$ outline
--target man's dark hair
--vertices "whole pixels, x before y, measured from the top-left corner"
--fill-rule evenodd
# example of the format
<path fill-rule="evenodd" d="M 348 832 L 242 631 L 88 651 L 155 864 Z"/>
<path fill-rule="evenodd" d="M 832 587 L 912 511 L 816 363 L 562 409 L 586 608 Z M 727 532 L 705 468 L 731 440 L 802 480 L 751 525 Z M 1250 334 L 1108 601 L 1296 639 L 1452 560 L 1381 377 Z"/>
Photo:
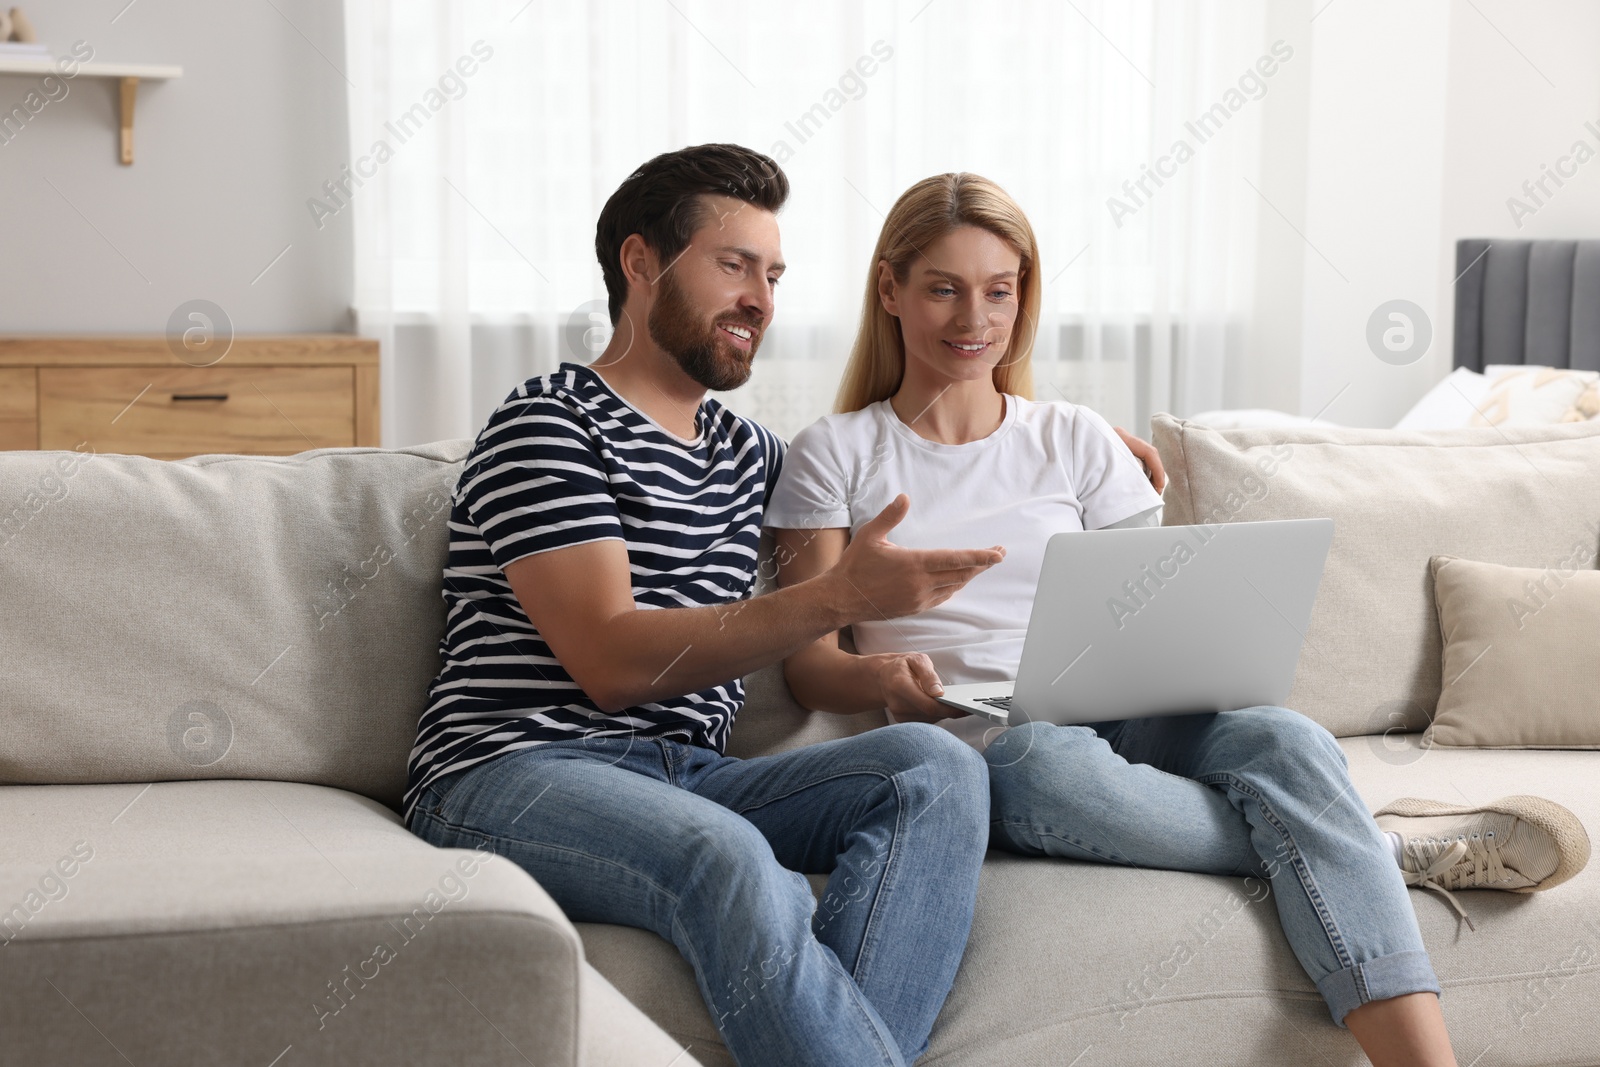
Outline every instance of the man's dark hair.
<path fill-rule="evenodd" d="M 609 198 L 599 216 L 596 234 L 596 249 L 608 295 L 611 324 L 619 323 L 628 287 L 620 265 L 620 246 L 635 232 L 656 252 L 664 266 L 684 250 L 707 213 L 701 197 L 707 194 L 729 196 L 774 213 L 785 203 L 790 187 L 786 176 L 770 156 L 732 144 L 704 144 L 656 156 L 633 172 Z"/>

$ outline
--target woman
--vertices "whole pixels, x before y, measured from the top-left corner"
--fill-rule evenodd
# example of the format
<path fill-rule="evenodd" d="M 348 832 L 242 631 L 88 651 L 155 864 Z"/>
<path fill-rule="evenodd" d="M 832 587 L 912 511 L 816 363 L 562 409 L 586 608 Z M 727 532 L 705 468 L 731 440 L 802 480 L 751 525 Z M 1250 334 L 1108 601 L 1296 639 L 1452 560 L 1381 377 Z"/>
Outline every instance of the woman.
<path fill-rule="evenodd" d="M 1438 1000 L 1439 987 L 1422 943 L 1405 885 L 1474 884 L 1464 873 L 1482 858 L 1483 843 L 1438 845 L 1440 819 L 1455 827 L 1462 815 L 1426 805 L 1386 817 L 1387 837 L 1360 803 L 1332 735 L 1305 717 L 1279 707 L 1067 727 L 1032 723 L 1005 730 L 937 703 L 942 683 L 1014 679 L 1046 540 L 1056 531 L 1158 523 L 1160 500 L 1139 464 L 1102 417 L 1079 405 L 1031 401 L 1030 353 L 1041 299 L 1036 238 L 1020 208 L 994 183 L 970 174 L 945 174 L 917 183 L 896 202 L 877 242 L 858 336 L 833 414 L 795 436 L 764 522 L 778 531 L 779 584 L 793 584 L 831 568 L 852 536 L 888 537 L 905 548 L 1003 546 L 1006 559 L 937 607 L 914 617 L 857 625 L 853 634 L 860 655 L 841 650 L 835 633 L 790 656 L 785 672 L 796 699 L 810 708 L 848 714 L 886 706 L 891 718 L 936 721 L 985 751 L 991 774 L 993 846 L 1016 852 L 1223 874 L 1270 876 L 1286 936 L 1340 1025 L 1348 1026 L 1374 1064 L 1455 1065 Z M 1514 804 L 1502 804 L 1488 817 L 1538 852 L 1516 886 L 1540 888 L 1571 876 L 1572 857 L 1551 857 L 1555 842 Z"/>

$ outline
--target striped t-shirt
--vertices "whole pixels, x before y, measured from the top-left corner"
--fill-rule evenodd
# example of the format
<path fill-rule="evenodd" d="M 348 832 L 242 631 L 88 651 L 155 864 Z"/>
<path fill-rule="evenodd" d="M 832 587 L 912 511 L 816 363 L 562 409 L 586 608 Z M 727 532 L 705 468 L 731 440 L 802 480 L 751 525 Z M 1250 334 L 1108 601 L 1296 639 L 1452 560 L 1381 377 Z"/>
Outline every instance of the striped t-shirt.
<path fill-rule="evenodd" d="M 714 605 L 744 599 L 753 591 L 763 511 L 782 464 L 783 440 L 707 397 L 698 408 L 693 442 L 670 433 L 616 394 L 597 373 L 582 364 L 563 363 L 557 372 L 522 382 L 492 414 L 469 454 L 452 498 L 442 593 L 447 609 L 439 673 L 432 683 L 409 764 L 404 814 L 408 824 L 420 791 L 434 779 L 537 744 L 593 736 L 639 735 L 672 738 L 722 751 L 743 697 L 742 680 L 606 714 L 572 680 L 527 617 L 504 575 L 504 568 L 523 556 L 608 539 L 626 542 L 634 602 L 643 609 Z"/>

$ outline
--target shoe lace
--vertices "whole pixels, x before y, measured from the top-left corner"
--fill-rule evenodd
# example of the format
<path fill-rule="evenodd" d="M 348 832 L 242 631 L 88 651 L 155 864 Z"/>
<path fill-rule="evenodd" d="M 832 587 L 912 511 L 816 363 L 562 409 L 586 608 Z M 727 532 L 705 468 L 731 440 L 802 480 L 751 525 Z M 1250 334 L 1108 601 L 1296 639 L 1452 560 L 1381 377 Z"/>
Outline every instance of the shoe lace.
<path fill-rule="evenodd" d="M 1406 843 L 1416 869 L 1402 872 L 1405 882 L 1439 893 L 1474 932 L 1475 925 L 1452 891 L 1502 881 L 1506 878 L 1506 870 L 1500 856 L 1499 843 L 1492 831 L 1476 830 L 1453 838 L 1410 838 Z"/>

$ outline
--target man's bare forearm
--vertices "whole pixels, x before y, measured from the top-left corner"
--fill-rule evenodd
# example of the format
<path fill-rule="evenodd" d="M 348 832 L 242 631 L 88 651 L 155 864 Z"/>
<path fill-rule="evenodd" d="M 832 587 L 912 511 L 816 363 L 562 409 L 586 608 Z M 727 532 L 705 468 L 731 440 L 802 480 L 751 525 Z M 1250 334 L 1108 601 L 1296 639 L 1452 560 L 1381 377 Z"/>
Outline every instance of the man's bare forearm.
<path fill-rule="evenodd" d="M 827 574 L 759 597 L 707 607 L 632 610 L 612 618 L 604 628 L 602 660 L 614 666 L 601 693 L 590 689 L 587 695 L 608 712 L 697 691 L 728 682 L 783 659 L 826 634 L 857 621 L 857 599 L 836 579 Z"/>

